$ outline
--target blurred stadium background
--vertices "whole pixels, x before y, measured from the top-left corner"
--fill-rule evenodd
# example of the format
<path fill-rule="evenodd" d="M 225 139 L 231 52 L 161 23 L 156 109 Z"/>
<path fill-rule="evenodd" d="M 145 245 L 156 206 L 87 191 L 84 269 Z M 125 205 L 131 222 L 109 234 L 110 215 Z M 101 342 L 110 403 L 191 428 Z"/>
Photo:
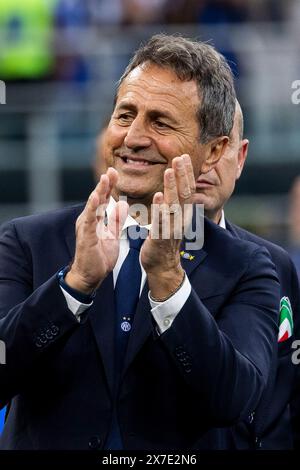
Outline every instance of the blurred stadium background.
<path fill-rule="evenodd" d="M 294 180 L 300 173 L 300 106 L 292 103 L 292 83 L 300 77 L 300 0 L 0 0 L 0 79 L 6 84 L 6 104 L 0 104 L 0 222 L 19 216 L 75 203 L 86 199 L 94 184 L 91 168 L 95 153 L 95 138 L 111 111 L 115 85 L 130 56 L 140 42 L 157 32 L 174 32 L 212 42 L 227 58 L 236 76 L 236 86 L 245 116 L 245 134 L 250 140 L 250 151 L 245 171 L 237 187 L 236 194 L 228 206 L 227 215 L 235 222 L 285 246 L 300 245 L 300 179 L 298 189 L 293 191 L 293 209 L 289 209 L 289 191 Z"/>
<path fill-rule="evenodd" d="M 175 32 L 212 42 L 227 58 L 235 73 L 238 95 L 245 114 L 245 134 L 250 140 L 250 150 L 247 166 L 237 188 L 235 196 L 228 206 L 227 213 L 234 221 L 268 238 L 283 244 L 288 245 L 288 193 L 294 179 L 300 172 L 300 135 L 299 128 L 300 106 L 292 103 L 292 83 L 300 77 L 300 0 L 0 0 L 0 79 L 6 83 L 6 104 L 0 105 L 0 222 L 18 216 L 74 203 L 86 199 L 94 184 L 91 166 L 95 151 L 95 138 L 103 123 L 111 111 L 115 85 L 131 54 L 140 43 L 154 33 L 164 31 Z"/>

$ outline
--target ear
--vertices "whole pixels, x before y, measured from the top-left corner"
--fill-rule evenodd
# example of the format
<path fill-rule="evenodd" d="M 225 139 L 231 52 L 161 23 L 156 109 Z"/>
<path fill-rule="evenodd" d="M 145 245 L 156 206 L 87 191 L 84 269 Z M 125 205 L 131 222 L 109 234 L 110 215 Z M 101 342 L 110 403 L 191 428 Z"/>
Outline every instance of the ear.
<path fill-rule="evenodd" d="M 240 178 L 248 153 L 249 144 L 249 140 L 247 139 L 243 139 L 240 144 L 240 146 L 238 156 L 238 165 L 236 178 L 237 180 Z"/>
<path fill-rule="evenodd" d="M 201 173 L 203 174 L 207 173 L 213 169 L 217 164 L 224 153 L 227 147 L 229 140 L 228 136 L 223 136 L 217 138 L 206 144 L 206 149 L 205 153 L 206 157 L 203 162 L 201 169 Z"/>

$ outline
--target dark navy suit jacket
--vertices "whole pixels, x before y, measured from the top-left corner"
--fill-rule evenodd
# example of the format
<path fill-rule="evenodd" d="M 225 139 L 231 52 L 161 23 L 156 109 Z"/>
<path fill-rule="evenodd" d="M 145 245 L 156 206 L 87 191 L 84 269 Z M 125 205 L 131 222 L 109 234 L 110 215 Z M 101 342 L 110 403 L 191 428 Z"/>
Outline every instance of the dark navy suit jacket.
<path fill-rule="evenodd" d="M 275 383 L 272 383 L 273 375 L 271 379 L 253 418 L 250 423 L 239 424 L 236 428 L 237 447 L 254 447 L 264 449 L 289 449 L 293 447 L 293 438 L 291 414 L 291 400 L 296 391 L 300 386 L 297 376 L 300 365 L 293 364 L 292 359 L 293 349 L 292 344 L 295 339 L 300 339 L 300 292 L 296 269 L 286 251 L 280 247 L 249 232 L 233 224 L 226 221 L 226 227 L 231 234 L 240 239 L 247 240 L 267 248 L 275 265 L 280 283 L 280 297 L 289 297 L 292 306 L 294 321 L 294 330 L 292 336 L 285 341 L 278 343 L 278 362 Z M 300 403 L 300 395 L 294 399 Z"/>
<path fill-rule="evenodd" d="M 192 292 L 170 328 L 161 337 L 157 334 L 148 299 L 148 287 L 146 282 L 139 301 L 127 350 L 116 407 L 125 449 L 190 449 L 203 447 L 202 438 L 208 430 L 220 426 L 229 426 L 252 413 L 257 407 L 277 356 L 279 286 L 275 269 L 266 250 L 251 243 L 233 238 L 228 232 L 207 221 L 205 225 L 205 243 L 203 249 L 193 252 L 194 259 L 181 259 L 192 286 Z M 99 288 L 93 304 L 79 324 L 69 309 L 55 274 L 73 258 L 75 245 L 75 220 L 84 207 L 78 206 L 46 214 L 17 219 L 3 226 L 0 235 L 0 336 L 7 344 L 7 364 L 0 367 L 0 404 L 10 406 L 0 444 L 1 449 L 78 449 L 101 448 L 107 436 L 112 416 L 112 393 L 114 377 L 114 298 L 112 274 L 108 275 Z"/>

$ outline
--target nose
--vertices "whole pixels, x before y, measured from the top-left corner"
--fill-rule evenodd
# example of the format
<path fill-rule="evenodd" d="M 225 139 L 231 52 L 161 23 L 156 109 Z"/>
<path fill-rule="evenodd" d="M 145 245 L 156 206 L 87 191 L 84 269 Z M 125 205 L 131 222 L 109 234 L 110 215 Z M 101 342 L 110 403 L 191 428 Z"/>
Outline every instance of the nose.
<path fill-rule="evenodd" d="M 135 151 L 149 147 L 151 144 L 151 140 L 147 130 L 146 125 L 143 120 L 136 117 L 131 124 L 127 129 L 127 133 L 124 140 L 124 144 L 129 148 Z"/>

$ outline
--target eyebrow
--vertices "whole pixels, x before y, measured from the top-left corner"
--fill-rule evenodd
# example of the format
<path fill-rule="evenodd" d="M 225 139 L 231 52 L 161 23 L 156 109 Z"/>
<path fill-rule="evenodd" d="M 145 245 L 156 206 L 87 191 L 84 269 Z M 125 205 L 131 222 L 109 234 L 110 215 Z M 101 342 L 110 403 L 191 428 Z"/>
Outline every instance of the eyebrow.
<path fill-rule="evenodd" d="M 172 124 L 179 125 L 179 122 L 175 119 L 173 115 L 166 110 L 153 109 L 153 110 L 148 111 L 148 113 L 149 117 L 153 119 L 158 118 L 165 118 L 169 120 Z M 116 106 L 116 111 L 125 110 L 136 112 L 137 112 L 137 108 L 133 103 L 127 102 L 123 102 Z"/>

